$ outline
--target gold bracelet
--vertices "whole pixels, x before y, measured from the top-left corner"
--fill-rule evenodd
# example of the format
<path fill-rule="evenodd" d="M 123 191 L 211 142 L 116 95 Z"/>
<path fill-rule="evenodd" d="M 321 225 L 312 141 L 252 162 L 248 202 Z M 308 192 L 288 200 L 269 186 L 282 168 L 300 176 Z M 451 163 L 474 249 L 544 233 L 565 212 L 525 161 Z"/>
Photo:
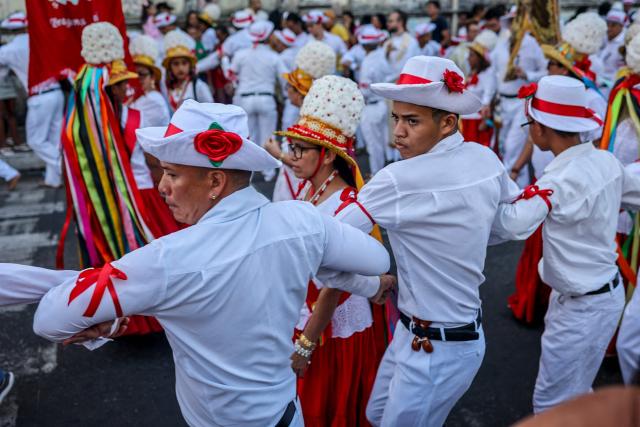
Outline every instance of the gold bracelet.
<path fill-rule="evenodd" d="M 305 335 L 301 333 L 298 338 L 300 342 L 303 346 L 311 349 L 315 348 L 316 344 L 309 340 Z"/>

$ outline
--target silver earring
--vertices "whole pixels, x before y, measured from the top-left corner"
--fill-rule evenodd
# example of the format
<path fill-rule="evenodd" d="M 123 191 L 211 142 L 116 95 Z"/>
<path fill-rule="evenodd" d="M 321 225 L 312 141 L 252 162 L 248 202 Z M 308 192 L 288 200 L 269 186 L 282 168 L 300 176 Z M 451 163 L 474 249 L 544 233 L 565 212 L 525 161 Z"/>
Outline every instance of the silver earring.
<path fill-rule="evenodd" d="M 215 201 L 217 197 L 216 195 L 212 195 L 210 198 Z"/>

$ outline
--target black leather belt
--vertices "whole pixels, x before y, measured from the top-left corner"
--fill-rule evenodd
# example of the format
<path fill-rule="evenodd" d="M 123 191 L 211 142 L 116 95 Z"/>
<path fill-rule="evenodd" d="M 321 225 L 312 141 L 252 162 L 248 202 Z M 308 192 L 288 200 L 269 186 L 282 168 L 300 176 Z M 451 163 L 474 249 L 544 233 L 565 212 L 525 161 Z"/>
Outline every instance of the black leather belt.
<path fill-rule="evenodd" d="M 269 96 L 273 97 L 274 95 L 273 93 L 259 92 L 255 92 L 251 93 L 246 93 L 240 94 L 241 97 L 258 96 Z"/>
<path fill-rule="evenodd" d="M 56 88 L 52 88 L 36 93 L 35 93 L 29 96 L 31 97 L 48 93 L 60 90 L 62 89 L 59 87 L 54 87 Z"/>
<path fill-rule="evenodd" d="M 280 420 L 276 425 L 275 427 L 289 427 L 290 424 L 296 412 L 296 409 L 294 401 L 291 401 L 287 406 L 287 407 L 283 415 Z"/>
<path fill-rule="evenodd" d="M 618 286 L 620 282 L 619 275 L 616 275 L 614 279 L 605 284 L 600 288 L 596 290 L 588 292 L 589 293 L 584 294 L 584 296 L 602 294 L 610 291 L 614 289 Z"/>
<path fill-rule="evenodd" d="M 510 95 L 512 94 L 506 94 L 500 93 L 499 96 L 505 98 L 511 99 L 516 98 L 519 96 L 516 94 Z"/>
<path fill-rule="evenodd" d="M 481 312 L 478 313 L 478 316 L 476 321 L 463 326 L 452 328 L 439 328 L 429 327 L 425 329 L 420 327 L 401 311 L 400 316 L 402 324 L 413 334 L 420 338 L 428 338 L 429 340 L 448 341 L 470 341 L 479 339 L 479 333 L 477 331 L 481 324 Z"/>

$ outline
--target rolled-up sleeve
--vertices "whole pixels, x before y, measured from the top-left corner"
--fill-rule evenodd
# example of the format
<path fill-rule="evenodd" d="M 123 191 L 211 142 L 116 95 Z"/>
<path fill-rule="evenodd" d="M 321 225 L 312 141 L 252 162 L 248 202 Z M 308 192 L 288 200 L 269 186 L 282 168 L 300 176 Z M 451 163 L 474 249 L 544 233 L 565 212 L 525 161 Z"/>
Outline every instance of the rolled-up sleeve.
<path fill-rule="evenodd" d="M 24 304 L 37 303 L 50 289 L 76 277 L 79 272 L 70 270 L 54 270 L 37 267 L 14 264 L 0 263 L 0 306 L 19 304 Z"/>

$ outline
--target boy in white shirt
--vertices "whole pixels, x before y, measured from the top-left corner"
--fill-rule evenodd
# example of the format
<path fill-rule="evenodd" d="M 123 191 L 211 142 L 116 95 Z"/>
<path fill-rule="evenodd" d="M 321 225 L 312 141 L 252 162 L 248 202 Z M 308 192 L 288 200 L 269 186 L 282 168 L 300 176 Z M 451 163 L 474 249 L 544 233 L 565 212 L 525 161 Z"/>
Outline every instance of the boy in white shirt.
<path fill-rule="evenodd" d="M 610 152 L 595 149 L 591 143 L 580 143 L 580 133 L 594 130 L 602 125 L 601 119 L 590 109 L 584 85 L 576 79 L 564 76 L 548 76 L 541 79 L 539 84 L 522 89 L 520 95 L 527 98 L 525 106 L 531 139 L 543 151 L 552 151 L 556 157 L 545 169 L 544 174 L 537 184 L 526 189 L 522 199 L 511 205 L 502 205 L 496 219 L 493 233 L 505 239 L 526 238 L 543 222 L 543 257 L 539 265 L 540 277 L 553 289 L 545 319 L 540 365 L 533 398 L 534 413 L 539 413 L 583 393 L 589 392 L 624 308 L 624 291 L 616 264 L 617 255 L 615 238 L 618 215 L 621 205 L 626 209 L 638 210 L 640 206 L 640 178 L 629 173 Z M 544 196 L 551 208 L 549 215 L 543 215 L 544 209 L 533 195 Z M 552 200 L 546 199 L 553 192 Z"/>

